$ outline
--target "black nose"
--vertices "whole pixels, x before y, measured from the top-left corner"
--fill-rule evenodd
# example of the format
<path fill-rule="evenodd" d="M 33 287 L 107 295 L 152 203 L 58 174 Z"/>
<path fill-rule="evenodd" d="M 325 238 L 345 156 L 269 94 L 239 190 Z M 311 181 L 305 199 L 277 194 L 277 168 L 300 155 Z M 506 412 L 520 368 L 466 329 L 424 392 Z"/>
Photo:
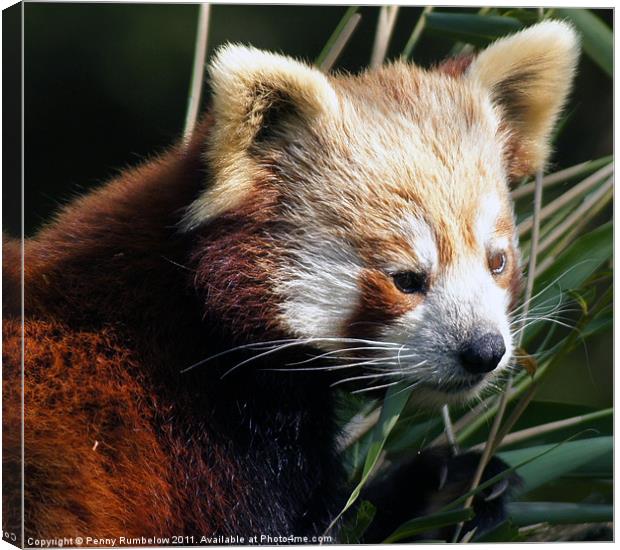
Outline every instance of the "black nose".
<path fill-rule="evenodd" d="M 495 333 L 489 333 L 474 338 L 465 345 L 460 353 L 461 363 L 465 370 L 472 374 L 479 374 L 489 372 L 496 368 L 506 351 L 503 337 L 499 334 Z"/>

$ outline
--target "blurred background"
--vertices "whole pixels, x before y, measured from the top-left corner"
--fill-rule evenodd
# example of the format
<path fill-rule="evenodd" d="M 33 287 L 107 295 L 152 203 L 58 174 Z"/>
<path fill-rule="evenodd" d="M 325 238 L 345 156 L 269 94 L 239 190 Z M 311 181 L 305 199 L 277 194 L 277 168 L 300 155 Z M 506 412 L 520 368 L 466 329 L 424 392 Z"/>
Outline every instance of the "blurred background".
<path fill-rule="evenodd" d="M 135 165 L 164 149 L 180 137 L 186 109 L 196 32 L 198 5 L 132 4 L 25 3 L 24 31 L 25 53 L 24 95 L 25 109 L 25 232 L 32 236 L 61 204 L 101 183 L 127 166 Z M 347 8 L 328 6 L 213 5 L 211 10 L 209 52 L 224 42 L 240 42 L 314 61 Z M 612 153 L 612 79 L 585 55 L 581 61 L 575 89 L 567 109 L 568 116 L 552 161 L 551 171 Z M 612 343 L 610 331 L 594 339 L 568 359 L 565 367 L 547 379 L 536 401 L 551 400 L 598 408 L 612 406 Z M 377 22 L 379 7 L 362 7 L 360 24 L 335 68 L 355 72 L 368 64 Z M 414 60 L 424 66 L 432 65 L 449 53 L 454 41 L 425 31 L 415 49 Z M 394 58 L 401 52 L 423 8 L 401 7 L 387 58 Z M 16 236 L 19 230 L 16 201 L 16 208 L 5 215 L 4 230 Z M 612 10 L 594 10 L 602 20 L 612 27 Z M 610 209 L 603 214 L 611 218 Z"/>

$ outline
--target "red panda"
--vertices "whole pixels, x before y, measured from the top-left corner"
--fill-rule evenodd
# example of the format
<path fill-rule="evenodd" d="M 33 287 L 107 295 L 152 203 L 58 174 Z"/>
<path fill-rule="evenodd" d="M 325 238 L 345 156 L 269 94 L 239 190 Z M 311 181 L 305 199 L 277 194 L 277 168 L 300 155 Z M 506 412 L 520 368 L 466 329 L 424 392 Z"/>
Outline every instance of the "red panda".
<path fill-rule="evenodd" d="M 23 335 L 20 314 L 21 247 L 4 239 L 4 402 L 11 402 L 20 386 L 22 337 L 24 345 L 24 542 L 51 537 L 145 537 L 234 535 L 311 536 L 323 533 L 342 505 L 347 489 L 335 449 L 333 380 L 379 389 L 397 381 L 407 380 L 417 403 L 434 405 L 470 399 L 510 366 L 514 345 L 509 316 L 520 288 L 519 254 L 508 184 L 541 168 L 548 158 L 550 133 L 569 91 L 578 54 L 577 36 L 569 25 L 549 20 L 494 43 L 477 55 L 426 70 L 400 61 L 356 75 L 325 75 L 300 61 L 242 46 L 223 46 L 210 66 L 212 105 L 190 140 L 72 202 L 24 246 Z M 433 451 L 400 471 L 388 487 L 368 492 L 380 500 L 398 499 L 399 479 L 419 490 L 418 501 L 403 513 L 424 513 L 429 480 L 448 459 Z M 5 411 L 5 473 L 20 468 L 19 409 Z M 5 522 L 19 532 L 21 504 L 17 486 L 5 495 Z M 354 359 L 344 368 L 332 368 L 346 352 Z M 313 369 L 289 367 L 311 356 Z M 466 454 L 460 464 L 474 463 Z"/>

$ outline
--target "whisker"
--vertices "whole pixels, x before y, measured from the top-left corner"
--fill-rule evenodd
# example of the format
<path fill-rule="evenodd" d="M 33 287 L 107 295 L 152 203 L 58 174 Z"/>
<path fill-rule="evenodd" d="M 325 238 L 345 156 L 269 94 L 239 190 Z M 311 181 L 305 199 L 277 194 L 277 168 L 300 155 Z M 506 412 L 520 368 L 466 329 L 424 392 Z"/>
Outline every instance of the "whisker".
<path fill-rule="evenodd" d="M 370 359 L 372 360 L 355 363 L 343 365 L 335 365 L 315 367 L 305 367 L 283 368 L 266 368 L 261 370 L 269 371 L 292 372 L 317 371 L 326 370 L 328 371 L 333 370 L 338 370 L 363 366 L 376 364 L 385 365 L 396 365 L 397 363 L 380 359 Z"/>
<path fill-rule="evenodd" d="M 305 345 L 317 342 L 352 343 L 361 343 L 373 345 L 394 346 L 400 346 L 401 344 L 390 342 L 380 342 L 371 340 L 352 338 L 324 337 L 314 337 L 304 339 L 294 338 L 252 343 L 240 345 L 229 349 L 208 357 L 180 371 L 184 373 L 215 359 L 234 352 L 249 349 L 261 349 L 278 344 L 294 343 L 296 345 Z"/>
<path fill-rule="evenodd" d="M 389 372 L 380 373 L 376 374 L 364 375 L 351 377 L 336 381 L 329 386 L 334 387 L 348 382 L 361 380 L 378 378 L 382 377 L 397 376 L 402 376 L 400 372 L 393 372 L 389 371 Z"/>
<path fill-rule="evenodd" d="M 381 346 L 364 346 L 362 347 L 345 348 L 329 351 L 302 361 L 287 363 L 289 366 L 305 364 L 311 362 L 340 353 L 350 352 L 350 351 L 373 350 L 389 350 L 393 348 Z"/>
<path fill-rule="evenodd" d="M 395 381 L 387 384 L 365 388 L 357 390 L 355 390 L 350 393 L 354 394 L 358 394 L 376 390 L 386 388 L 397 384 L 401 382 L 399 379 Z"/>

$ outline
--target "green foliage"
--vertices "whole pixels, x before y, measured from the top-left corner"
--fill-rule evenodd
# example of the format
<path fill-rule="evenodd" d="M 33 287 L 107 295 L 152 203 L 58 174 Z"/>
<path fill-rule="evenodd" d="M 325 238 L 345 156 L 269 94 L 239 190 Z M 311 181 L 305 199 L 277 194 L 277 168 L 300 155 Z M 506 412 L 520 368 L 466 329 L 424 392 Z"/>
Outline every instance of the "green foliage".
<path fill-rule="evenodd" d="M 354 517 L 342 526 L 339 533 L 339 538 L 341 543 L 355 544 L 360 543 L 365 532 L 373 520 L 376 512 L 376 509 L 374 505 L 368 501 L 362 501 L 359 506 Z"/>
<path fill-rule="evenodd" d="M 582 46 L 586 54 L 611 77 L 613 76 L 613 35 L 611 29 L 600 19 L 590 11 L 586 9 L 557 8 L 557 12 L 560 17 L 564 17 L 572 21 L 581 34 L 582 38 Z"/>
<path fill-rule="evenodd" d="M 499 456 L 508 464 L 515 467 L 533 457 L 538 458 L 517 469 L 519 474 L 523 480 L 523 485 L 519 491 L 524 494 L 546 483 L 563 476 L 606 455 L 611 462 L 613 447 L 612 436 L 606 436 L 566 442 L 559 444 L 536 446 L 528 446 L 521 449 L 500 453 Z"/>
<path fill-rule="evenodd" d="M 519 526 L 533 525 L 538 523 L 559 524 L 569 524 L 593 522 L 613 522 L 613 505 L 608 505 L 581 503 L 533 502 L 516 502 L 509 504 L 509 513 L 513 524 Z"/>
<path fill-rule="evenodd" d="M 523 26 L 519 20 L 512 17 L 488 15 L 447 13 L 434 11 L 426 16 L 428 29 L 434 33 L 446 38 L 479 46 L 484 46 L 498 38 L 519 31 Z"/>
<path fill-rule="evenodd" d="M 383 542 L 390 543 L 397 542 L 428 531 L 435 529 L 452 525 L 472 519 L 474 514 L 472 509 L 459 509 L 439 513 L 428 516 L 413 519 L 407 522 L 402 525 Z"/>

